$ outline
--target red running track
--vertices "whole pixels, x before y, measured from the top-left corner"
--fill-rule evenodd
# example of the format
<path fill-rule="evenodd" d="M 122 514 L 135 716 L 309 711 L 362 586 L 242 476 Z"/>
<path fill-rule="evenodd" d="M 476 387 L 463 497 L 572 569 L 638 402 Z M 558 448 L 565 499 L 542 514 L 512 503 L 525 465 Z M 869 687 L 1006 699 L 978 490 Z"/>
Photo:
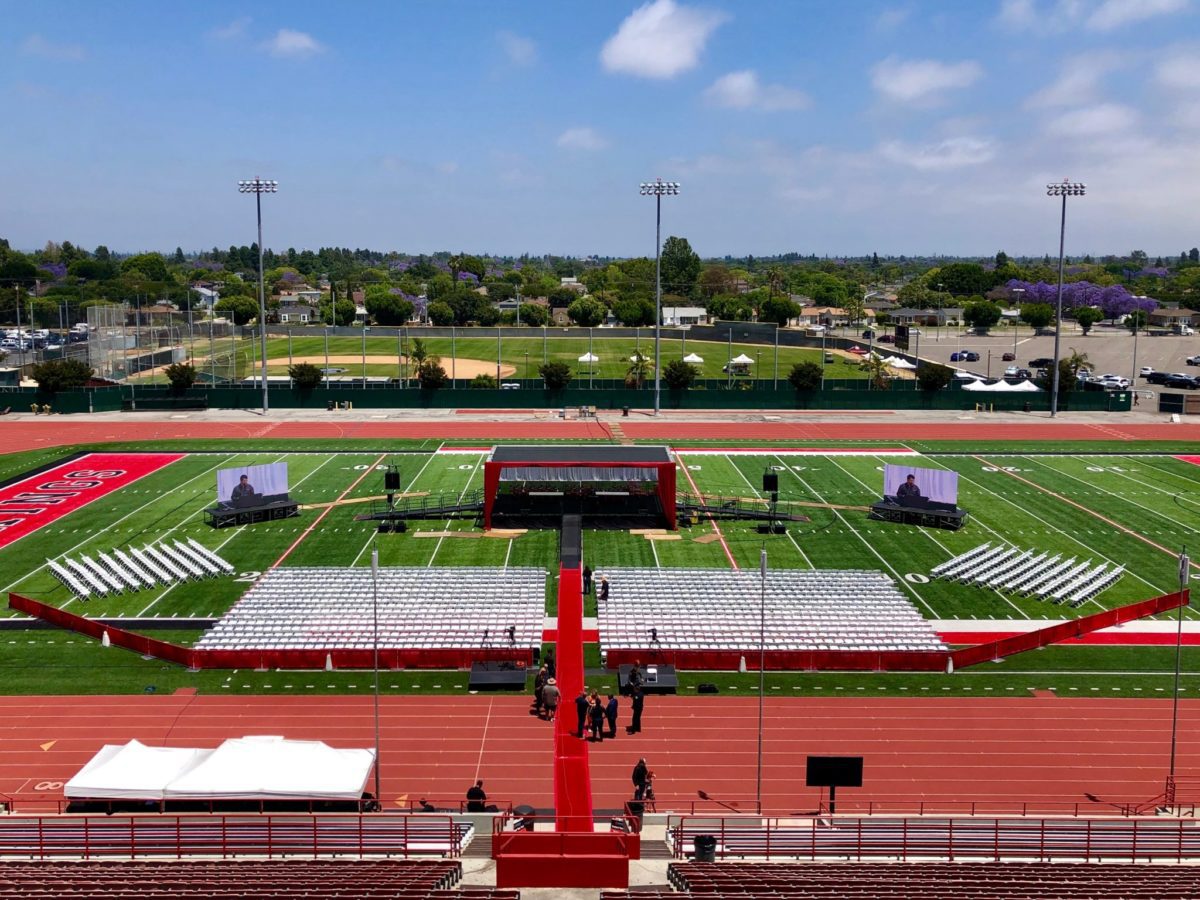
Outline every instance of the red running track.
<path fill-rule="evenodd" d="M 499 440 L 614 440 L 607 423 L 595 421 L 466 422 L 443 419 L 431 421 L 321 421 L 247 422 L 129 421 L 57 417 L 8 421 L 0 434 L 0 453 L 54 446 L 121 441 L 152 441 L 209 438 L 276 439 L 418 439 L 491 442 Z M 774 441 L 851 440 L 1124 440 L 1157 440 L 1200 441 L 1200 424 L 1097 424 L 1043 421 L 1024 423 L 948 422 L 924 423 L 912 420 L 823 423 L 804 420 L 785 422 L 697 422 L 665 420 L 621 422 L 628 438 L 674 442 L 687 440 Z"/>
<path fill-rule="evenodd" d="M 763 805 L 776 813 L 814 808 L 818 795 L 802 786 L 805 754 L 865 755 L 866 788 L 846 791 L 843 801 L 1081 801 L 1085 791 L 1113 801 L 1146 801 L 1161 791 L 1169 755 L 1170 701 L 1103 698 L 870 698 L 851 695 L 825 698 L 767 698 Z M 136 739 L 161 746 L 214 746 L 225 737 L 259 734 L 325 740 L 340 747 L 372 746 L 371 696 L 237 697 L 179 695 L 115 697 L 0 697 L 0 792 L 26 802 L 36 797 L 61 798 L 61 790 L 45 786 L 66 781 L 104 744 Z M 460 798 L 476 777 L 485 778 L 489 796 L 548 808 L 553 802 L 552 726 L 529 715 L 529 696 L 383 697 L 381 767 L 384 803 L 415 797 Z M 629 709 L 622 705 L 617 738 L 588 746 L 593 800 L 598 809 L 616 808 L 630 795 L 630 773 L 639 755 L 655 770 L 660 808 L 686 808 L 701 789 L 718 798 L 746 801 L 754 796 L 757 702 L 753 697 L 690 698 L 649 696 L 641 735 L 625 735 Z M 1180 775 L 1200 776 L 1200 701 L 1182 701 L 1180 717 Z M 281 683 L 320 680 L 319 672 L 281 674 Z"/>

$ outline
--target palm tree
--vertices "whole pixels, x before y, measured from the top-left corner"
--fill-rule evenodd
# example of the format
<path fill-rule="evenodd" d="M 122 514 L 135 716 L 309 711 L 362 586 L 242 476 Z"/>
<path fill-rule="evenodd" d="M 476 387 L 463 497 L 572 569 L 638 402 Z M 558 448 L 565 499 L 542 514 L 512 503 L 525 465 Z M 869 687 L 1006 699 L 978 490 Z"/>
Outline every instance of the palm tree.
<path fill-rule="evenodd" d="M 1090 361 L 1086 352 L 1082 353 L 1078 352 L 1072 346 L 1070 355 L 1066 360 L 1073 373 L 1078 374 L 1081 368 L 1086 368 L 1090 369 L 1091 365 Z"/>
<path fill-rule="evenodd" d="M 782 288 L 785 280 L 784 271 L 780 266 L 770 266 L 766 271 L 766 280 L 769 291 L 769 297 L 773 298 L 776 292 L 782 292 Z"/>
<path fill-rule="evenodd" d="M 889 387 L 890 379 L 887 366 L 881 356 L 876 353 L 872 353 L 860 360 L 859 369 L 868 372 L 868 377 L 873 387 L 878 390 L 885 390 Z"/>
<path fill-rule="evenodd" d="M 626 385 L 641 388 L 647 378 L 653 370 L 653 363 L 638 348 L 631 357 L 631 363 L 627 371 L 625 378 Z"/>

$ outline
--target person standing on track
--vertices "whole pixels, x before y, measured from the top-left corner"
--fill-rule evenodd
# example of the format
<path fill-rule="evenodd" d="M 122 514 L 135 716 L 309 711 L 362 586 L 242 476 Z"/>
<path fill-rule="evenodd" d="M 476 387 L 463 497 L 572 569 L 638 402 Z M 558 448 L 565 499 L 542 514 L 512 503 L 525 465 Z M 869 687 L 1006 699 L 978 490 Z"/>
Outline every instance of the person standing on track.
<path fill-rule="evenodd" d="M 575 703 L 577 714 L 577 730 L 576 734 L 578 738 L 584 738 L 585 730 L 587 725 L 589 708 L 588 689 L 585 685 L 581 692 L 576 698 Z"/>
<path fill-rule="evenodd" d="M 593 582 L 593 574 L 590 566 L 585 565 L 582 572 L 583 594 L 588 595 L 592 592 Z"/>
<path fill-rule="evenodd" d="M 535 715 L 541 716 L 542 710 L 544 706 L 544 690 L 548 680 L 548 674 L 545 666 L 541 666 L 535 678 L 534 687 L 534 707 Z"/>
<path fill-rule="evenodd" d="M 640 758 L 634 768 L 632 774 L 632 781 L 634 788 L 634 800 L 643 800 L 648 782 L 649 771 L 646 762 L 645 758 Z"/>
<path fill-rule="evenodd" d="M 546 716 L 547 720 L 552 722 L 555 720 L 561 694 L 557 684 L 556 679 L 551 677 L 547 679 L 545 687 L 543 688 L 542 699 L 546 712 Z"/>
<path fill-rule="evenodd" d="M 609 732 L 608 737 L 615 739 L 617 732 L 618 702 L 614 694 L 608 694 L 607 703 L 605 709 L 605 715 L 607 719 Z"/>
<path fill-rule="evenodd" d="M 598 692 L 593 691 L 589 699 L 589 718 L 591 741 L 602 742 L 604 738 L 605 708 Z"/>
<path fill-rule="evenodd" d="M 641 732 L 641 720 L 644 704 L 644 695 L 641 688 L 637 687 L 632 692 L 631 703 L 632 717 L 630 726 L 627 729 L 627 734 L 636 734 Z"/>

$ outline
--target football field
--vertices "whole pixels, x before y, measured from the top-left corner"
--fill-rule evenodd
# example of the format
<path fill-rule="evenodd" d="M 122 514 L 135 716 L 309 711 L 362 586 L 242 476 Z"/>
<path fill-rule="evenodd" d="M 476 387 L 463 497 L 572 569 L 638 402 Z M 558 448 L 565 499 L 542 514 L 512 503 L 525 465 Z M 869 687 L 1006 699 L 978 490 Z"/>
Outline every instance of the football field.
<path fill-rule="evenodd" d="M 760 536 L 753 522 L 700 522 L 679 532 L 678 540 L 653 540 L 622 530 L 588 531 L 584 537 L 585 559 L 591 566 L 757 567 L 760 550 L 766 548 L 771 568 L 868 569 L 887 572 L 925 616 L 932 619 L 1046 619 L 1082 615 L 1177 589 L 1177 551 L 1200 538 L 1200 467 L 1167 455 L 1006 454 L 795 452 L 783 447 L 748 451 L 692 448 L 680 454 L 679 490 L 760 501 L 763 472 L 779 474 L 781 500 L 794 502 L 810 521 L 790 523 L 785 535 Z M 4 588 L 93 617 L 215 617 L 227 610 L 259 573 L 274 566 L 364 566 L 377 547 L 382 566 L 539 566 L 550 576 L 557 568 L 557 533 L 533 530 L 515 537 L 489 538 L 470 521 L 414 522 L 407 533 L 377 534 L 371 523 L 354 521 L 383 490 L 383 468 L 398 465 L 404 493 L 459 498 L 482 488 L 484 450 L 443 448 L 433 451 L 289 452 L 255 453 L 242 451 L 189 453 L 125 487 L 57 520 L 0 550 Z M 932 567 L 987 541 L 1127 568 L 1120 581 L 1077 609 L 989 589 L 928 579 Z M 213 550 L 236 567 L 234 575 L 78 601 L 47 569 L 47 561 L 189 537 Z M 970 522 L 957 533 L 868 520 L 864 508 L 880 496 L 884 463 L 907 461 L 917 466 L 949 468 L 959 473 L 959 505 L 970 512 Z M 303 504 L 299 518 L 217 530 L 205 525 L 203 510 L 214 501 L 216 470 L 275 462 L 287 462 L 293 498 Z"/>

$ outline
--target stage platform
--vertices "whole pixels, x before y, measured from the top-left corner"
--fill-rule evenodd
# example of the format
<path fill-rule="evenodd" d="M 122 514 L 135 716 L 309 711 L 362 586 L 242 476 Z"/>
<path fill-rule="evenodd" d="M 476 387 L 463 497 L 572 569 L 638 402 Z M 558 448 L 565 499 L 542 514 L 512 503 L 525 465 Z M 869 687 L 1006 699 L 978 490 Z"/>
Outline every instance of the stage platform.
<path fill-rule="evenodd" d="M 968 511 L 952 505 L 932 502 L 924 506 L 916 507 L 904 506 L 890 500 L 885 499 L 872 504 L 869 517 L 873 519 L 898 523 L 955 530 L 961 529 L 968 521 Z"/>
<path fill-rule="evenodd" d="M 289 518 L 299 515 L 299 506 L 297 502 L 286 497 L 268 501 L 256 506 L 244 506 L 220 505 L 204 510 L 207 524 L 216 528 L 220 528 L 238 525 L 246 525 Z"/>

